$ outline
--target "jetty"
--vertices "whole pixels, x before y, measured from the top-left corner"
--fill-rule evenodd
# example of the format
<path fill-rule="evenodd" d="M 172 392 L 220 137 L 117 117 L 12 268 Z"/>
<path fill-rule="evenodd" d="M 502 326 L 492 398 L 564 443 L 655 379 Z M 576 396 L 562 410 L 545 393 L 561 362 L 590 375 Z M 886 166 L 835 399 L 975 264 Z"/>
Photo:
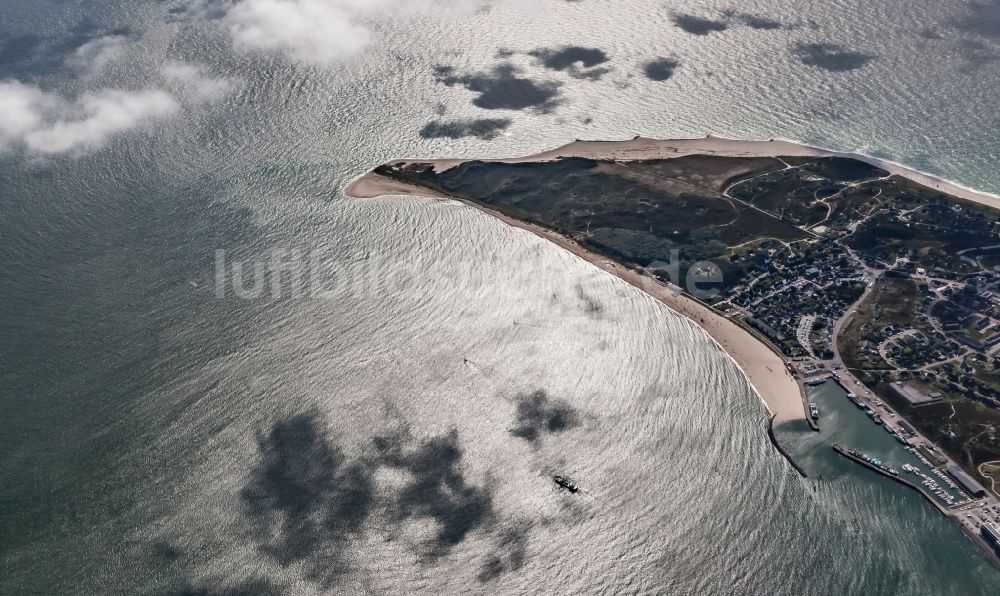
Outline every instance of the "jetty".
<path fill-rule="evenodd" d="M 777 450 L 788 462 L 802 478 L 808 478 L 807 474 L 781 446 L 777 440 L 773 428 L 775 419 L 777 415 L 772 415 L 768 427 L 768 435 L 771 442 Z"/>
<path fill-rule="evenodd" d="M 852 453 L 847 449 L 838 444 L 834 443 L 832 447 L 834 451 L 848 459 L 857 463 L 883 476 L 919 492 L 943 515 L 947 517 L 951 517 L 951 511 L 942 505 L 929 493 L 922 487 L 901 476 L 891 473 L 881 466 L 876 465 Z"/>

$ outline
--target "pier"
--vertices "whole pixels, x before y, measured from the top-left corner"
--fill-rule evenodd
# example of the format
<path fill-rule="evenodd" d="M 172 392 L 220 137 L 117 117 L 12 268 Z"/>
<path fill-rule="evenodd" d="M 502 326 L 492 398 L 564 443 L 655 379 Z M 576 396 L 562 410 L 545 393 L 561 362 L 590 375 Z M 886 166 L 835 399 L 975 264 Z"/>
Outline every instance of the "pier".
<path fill-rule="evenodd" d="M 943 515 L 947 517 L 951 517 L 952 513 L 949 509 L 940 504 L 935 498 L 921 487 L 911 482 L 907 479 L 901 476 L 892 474 L 880 467 L 868 462 L 861 458 L 852 454 L 846 449 L 836 443 L 832 445 L 834 451 L 848 459 L 853 461 L 885 477 L 900 483 L 920 493 Z"/>
<path fill-rule="evenodd" d="M 803 408 L 806 413 L 806 421 L 808 422 L 810 429 L 816 432 L 820 432 L 820 427 L 817 420 L 813 418 L 810 414 L 809 400 L 806 393 L 805 387 L 815 383 L 817 381 L 822 380 L 824 382 L 830 378 L 829 374 L 824 374 L 826 375 L 809 378 L 803 378 L 798 381 Z"/>

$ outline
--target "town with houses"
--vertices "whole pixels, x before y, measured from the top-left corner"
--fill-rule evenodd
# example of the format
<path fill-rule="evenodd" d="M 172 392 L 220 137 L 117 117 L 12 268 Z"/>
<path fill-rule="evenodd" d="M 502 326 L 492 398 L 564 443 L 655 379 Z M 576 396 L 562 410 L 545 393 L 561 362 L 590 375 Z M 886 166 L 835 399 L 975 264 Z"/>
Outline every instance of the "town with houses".
<path fill-rule="evenodd" d="M 937 403 L 972 402 L 991 412 L 1000 413 L 1000 226 L 998 213 L 983 206 L 961 204 L 948 199 L 912 196 L 898 188 L 892 200 L 866 201 L 868 207 L 842 211 L 838 219 L 804 230 L 816 235 L 794 242 L 768 240 L 729 258 L 745 262 L 743 282 L 724 289 L 714 306 L 734 318 L 739 318 L 789 359 L 807 358 L 827 367 L 842 366 L 886 399 L 912 409 Z M 1000 443 L 989 424 L 1000 421 L 1000 414 L 994 419 L 935 421 L 934 415 L 917 416 L 923 428 L 940 440 L 955 439 L 964 431 L 982 435 L 975 451 L 954 453 L 976 476 L 987 470 L 974 469 L 981 452 L 992 452 L 1000 458 Z M 877 177 L 873 180 L 880 187 L 892 179 Z M 858 184 L 851 189 L 858 195 L 865 187 Z"/>
<path fill-rule="evenodd" d="M 816 235 L 794 242 L 767 239 L 729 260 L 743 263 L 744 277 L 735 285 L 722 289 L 715 307 L 744 324 L 782 354 L 800 379 L 831 377 L 850 389 L 849 398 L 921 460 L 932 476 L 907 463 L 903 468 L 927 497 L 1000 557 L 1000 485 L 994 485 L 994 477 L 1000 481 L 1000 213 L 983 207 L 901 192 L 892 200 L 868 201 L 869 209 L 852 209 L 833 222 L 802 229 Z M 838 448 L 844 455 L 894 478 L 900 473 L 858 452 Z M 973 499 L 958 502 L 942 485 L 959 488 Z M 808 404 L 813 419 L 820 417 L 813 404 Z M 967 243 L 948 249 L 956 240 Z"/>

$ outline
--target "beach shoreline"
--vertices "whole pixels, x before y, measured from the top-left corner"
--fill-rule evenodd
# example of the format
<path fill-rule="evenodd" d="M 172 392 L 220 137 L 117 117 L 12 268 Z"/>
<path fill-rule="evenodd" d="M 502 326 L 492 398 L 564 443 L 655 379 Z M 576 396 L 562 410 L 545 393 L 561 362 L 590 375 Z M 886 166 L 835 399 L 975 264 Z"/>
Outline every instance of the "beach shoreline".
<path fill-rule="evenodd" d="M 571 238 L 544 227 L 518 220 L 486 206 L 458 197 L 446 196 L 425 187 L 409 184 L 370 172 L 350 182 L 343 192 L 351 198 L 371 198 L 394 195 L 421 196 L 454 200 L 488 214 L 510 225 L 530 232 L 555 244 L 637 288 L 700 327 L 738 366 L 751 384 L 776 423 L 798 420 L 808 421 L 806 401 L 802 386 L 790 372 L 788 361 L 748 330 L 674 286 L 661 283 L 605 256 L 587 249 Z M 620 141 L 574 141 L 551 150 L 523 157 L 491 159 L 485 161 L 505 163 L 541 162 L 573 157 L 621 161 L 668 159 L 691 155 L 713 155 L 733 157 L 840 157 L 857 159 L 923 185 L 957 197 L 1000 209 L 1000 196 L 976 191 L 902 165 L 862 154 L 829 150 L 782 139 L 744 140 L 707 136 L 703 138 L 663 140 L 638 137 Z M 390 164 L 430 163 L 439 172 L 473 160 L 464 158 L 430 159 L 395 159 Z"/>
<path fill-rule="evenodd" d="M 670 284 L 663 283 L 582 246 L 571 238 L 544 227 L 513 218 L 488 207 L 460 197 L 446 196 L 420 186 L 408 184 L 369 172 L 352 181 L 345 189 L 345 195 L 354 198 L 374 198 L 382 196 L 422 196 L 454 200 L 488 214 L 512 226 L 532 233 L 555 244 L 642 291 L 702 329 L 708 336 L 736 365 L 746 377 L 771 416 L 773 424 L 807 419 L 806 405 L 801 386 L 789 370 L 786 360 L 765 343 L 733 321 Z M 635 140 L 620 142 L 575 142 L 557 149 L 530 156 L 489 161 L 511 162 L 547 161 L 565 157 L 587 157 L 618 160 L 667 158 L 705 152 L 704 147 L 686 143 L 679 148 L 674 141 Z M 412 160 L 393 160 L 390 164 L 431 163 L 441 171 L 471 160 L 459 159 L 416 159 Z"/>
<path fill-rule="evenodd" d="M 461 198 L 436 196 L 429 190 L 424 196 L 454 200 L 488 214 L 511 226 L 527 231 L 553 243 L 631 285 L 665 305 L 703 330 L 725 354 L 729 356 L 748 379 L 776 423 L 807 419 L 799 384 L 787 370 L 784 360 L 746 330 L 709 307 L 682 293 L 678 287 L 658 282 L 649 276 L 643 275 L 605 256 L 586 249 L 574 240 L 547 228 L 515 219 L 489 208 Z M 420 196 L 422 187 L 413 186 L 404 193 L 398 193 L 397 181 L 390 192 L 354 197 L 363 198 L 401 194 Z M 363 188 L 377 193 L 377 183 L 369 183 Z"/>

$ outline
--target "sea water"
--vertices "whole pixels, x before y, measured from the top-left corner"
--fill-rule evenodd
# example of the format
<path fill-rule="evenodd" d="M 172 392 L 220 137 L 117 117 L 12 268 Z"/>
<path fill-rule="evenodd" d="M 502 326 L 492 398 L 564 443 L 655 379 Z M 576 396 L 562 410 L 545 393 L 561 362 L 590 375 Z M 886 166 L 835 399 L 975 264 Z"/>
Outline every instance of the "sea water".
<path fill-rule="evenodd" d="M 493 2 L 487 10 L 450 10 L 430 2 L 365 16 L 372 43 L 345 62 L 321 66 L 234 48 L 224 21 L 179 2 L 50 2 L 6 0 L 0 25 L 0 76 L 70 98 L 104 89 L 160 87 L 159 67 L 166 61 L 197 63 L 231 83 L 228 94 L 216 101 L 185 101 L 181 115 L 110 139 L 99 149 L 44 157 L 15 146 L 0 156 L 0 549 L 3 593 L 269 593 L 584 592 L 728 594 L 987 594 L 1000 578 L 984 557 L 917 494 L 841 458 L 802 424 L 777 428 L 777 435 L 810 476 L 801 479 L 766 440 L 767 411 L 734 365 L 695 326 L 631 287 L 538 238 L 453 202 L 414 198 L 346 199 L 341 190 L 354 176 L 395 156 L 505 156 L 534 153 L 572 140 L 717 135 L 747 138 L 780 137 L 892 159 L 983 190 L 999 192 L 996 3 L 888 2 Z M 76 47 L 110 33 L 129 39 L 127 52 L 101 73 L 89 75 L 66 65 Z M 592 67 L 547 67 L 544 57 L 566 46 L 601 49 L 608 61 Z M 677 63 L 669 79 L 651 80 L 644 66 L 660 58 Z M 578 495 L 556 490 L 552 474 L 570 475 L 583 489 Z"/>

